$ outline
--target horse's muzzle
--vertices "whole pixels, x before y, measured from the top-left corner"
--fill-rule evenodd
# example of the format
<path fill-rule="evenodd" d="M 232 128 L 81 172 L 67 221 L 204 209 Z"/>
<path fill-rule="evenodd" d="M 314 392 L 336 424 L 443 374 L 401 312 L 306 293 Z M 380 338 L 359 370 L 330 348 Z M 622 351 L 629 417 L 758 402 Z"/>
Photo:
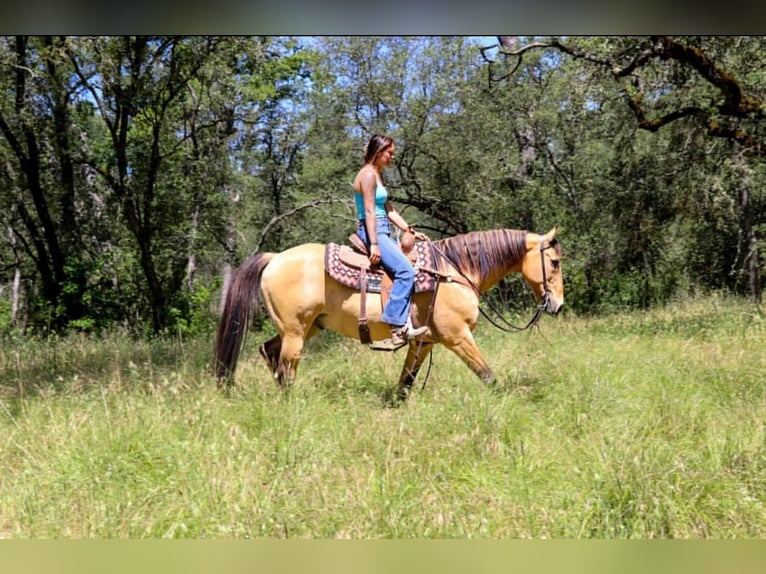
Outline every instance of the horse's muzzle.
<path fill-rule="evenodd" d="M 554 316 L 558 315 L 563 307 L 563 301 L 558 301 L 549 295 L 546 299 L 544 309 L 547 313 Z"/>

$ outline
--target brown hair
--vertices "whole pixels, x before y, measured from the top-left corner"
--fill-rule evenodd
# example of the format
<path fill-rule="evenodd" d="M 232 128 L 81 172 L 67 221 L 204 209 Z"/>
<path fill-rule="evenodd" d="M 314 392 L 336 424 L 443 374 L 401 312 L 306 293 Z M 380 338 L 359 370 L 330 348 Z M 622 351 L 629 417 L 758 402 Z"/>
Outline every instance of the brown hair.
<path fill-rule="evenodd" d="M 373 163 L 379 153 L 383 151 L 393 143 L 393 139 L 388 136 L 378 134 L 374 134 L 367 143 L 364 148 L 364 160 L 365 164 Z"/>

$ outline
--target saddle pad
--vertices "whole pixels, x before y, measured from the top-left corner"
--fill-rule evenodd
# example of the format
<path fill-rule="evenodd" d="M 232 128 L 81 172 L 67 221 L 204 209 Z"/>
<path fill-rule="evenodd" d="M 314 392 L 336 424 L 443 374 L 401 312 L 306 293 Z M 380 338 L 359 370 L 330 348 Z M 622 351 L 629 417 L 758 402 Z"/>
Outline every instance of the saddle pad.
<path fill-rule="evenodd" d="M 325 270 L 332 278 L 347 287 L 357 290 L 361 290 L 360 269 L 348 265 L 340 259 L 340 250 L 349 248 L 333 243 L 327 243 L 325 249 Z M 414 289 L 415 293 L 431 291 L 435 288 L 436 280 L 433 274 L 422 271 L 421 267 L 434 269 L 434 259 L 432 251 L 428 248 L 429 242 L 425 241 L 415 242 L 414 250 L 417 256 L 414 266 L 416 272 Z M 383 272 L 381 268 L 367 270 L 367 291 L 373 293 L 380 293 Z"/>

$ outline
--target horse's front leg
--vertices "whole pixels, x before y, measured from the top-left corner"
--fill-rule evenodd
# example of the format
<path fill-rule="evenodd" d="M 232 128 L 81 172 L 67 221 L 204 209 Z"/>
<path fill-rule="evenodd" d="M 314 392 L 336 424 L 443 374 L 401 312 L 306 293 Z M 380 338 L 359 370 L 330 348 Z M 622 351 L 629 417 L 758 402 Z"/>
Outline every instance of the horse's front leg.
<path fill-rule="evenodd" d="M 482 356 L 477 346 L 470 329 L 467 327 L 454 337 L 445 338 L 441 341 L 446 347 L 452 351 L 486 384 L 490 384 L 494 382 L 495 378 L 494 374 Z"/>
<path fill-rule="evenodd" d="M 408 352 L 400 377 L 397 394 L 398 401 L 405 401 L 409 395 L 413 384 L 424 361 L 433 349 L 434 343 L 414 340 L 409 343 Z"/>

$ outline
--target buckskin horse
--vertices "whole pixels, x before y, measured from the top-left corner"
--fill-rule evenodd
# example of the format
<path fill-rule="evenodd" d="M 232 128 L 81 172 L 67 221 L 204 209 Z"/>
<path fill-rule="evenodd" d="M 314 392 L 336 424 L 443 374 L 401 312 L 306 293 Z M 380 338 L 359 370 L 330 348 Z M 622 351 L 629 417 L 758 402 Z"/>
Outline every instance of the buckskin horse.
<path fill-rule="evenodd" d="M 493 382 L 494 374 L 480 353 L 473 336 L 480 312 L 479 297 L 509 273 L 520 272 L 532 290 L 539 304 L 534 320 L 542 311 L 555 316 L 562 309 L 564 299 L 560 244 L 556 236 L 558 227 L 545 234 L 509 229 L 475 231 L 438 240 L 417 242 L 416 246 L 425 259 L 420 268 L 416 262 L 416 285 L 411 312 L 417 323 L 426 323 L 430 329 L 423 337 L 410 341 L 396 394 L 399 400 L 406 400 L 421 365 L 439 342 L 452 351 L 485 383 Z M 278 331 L 277 335 L 261 345 L 259 351 L 280 386 L 290 385 L 294 380 L 305 342 L 325 328 L 350 338 L 362 339 L 360 313 L 373 343 L 389 336 L 389 326 L 381 321 L 381 293 L 364 292 L 364 305 L 359 287 L 341 280 L 329 272 L 331 248 L 339 248 L 336 244 L 306 243 L 275 253 L 259 253 L 247 258 L 235 272 L 223 306 L 215 348 L 215 367 L 218 384 L 231 385 L 253 310 L 262 302 Z"/>

